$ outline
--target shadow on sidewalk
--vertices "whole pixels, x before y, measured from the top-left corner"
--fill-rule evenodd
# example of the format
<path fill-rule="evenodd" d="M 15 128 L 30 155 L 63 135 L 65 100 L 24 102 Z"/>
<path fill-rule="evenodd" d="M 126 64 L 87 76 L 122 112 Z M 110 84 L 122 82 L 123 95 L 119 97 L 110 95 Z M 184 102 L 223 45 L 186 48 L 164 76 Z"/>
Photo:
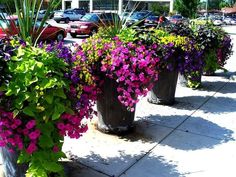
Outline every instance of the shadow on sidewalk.
<path fill-rule="evenodd" d="M 231 93 L 236 93 L 236 82 L 230 82 L 216 81 L 212 82 L 206 81 L 205 80 L 202 84 L 201 90 L 200 88 L 199 91 L 216 91 L 220 93 L 226 94 Z M 224 89 L 216 90 L 216 88 L 215 87 L 211 87 L 215 85 L 216 85 L 224 86 Z"/>
<path fill-rule="evenodd" d="M 234 131 L 231 130 L 224 127 L 222 127 L 217 124 L 207 120 L 200 117 L 188 117 L 188 115 L 182 115 L 184 116 L 178 115 L 165 116 L 157 115 L 151 115 L 149 116 L 144 118 L 140 118 L 140 121 L 145 121 L 154 124 L 162 126 L 165 126 L 173 128 L 177 128 L 177 132 L 173 132 L 170 136 L 174 136 L 174 138 L 177 142 L 180 138 L 184 144 L 187 144 L 192 141 L 192 137 L 194 139 L 200 135 L 204 139 L 208 138 L 212 138 L 212 141 L 204 141 L 198 140 L 196 141 L 200 141 L 197 145 L 197 146 L 190 147 L 186 149 L 186 146 L 182 146 L 182 145 L 177 143 L 175 147 L 174 148 L 186 150 L 196 150 L 206 148 L 212 148 L 217 145 L 229 142 L 230 141 L 235 141 L 234 136 L 233 138 Z M 172 127 L 170 123 L 172 122 L 175 123 L 177 127 Z M 177 126 L 176 122 L 176 118 L 179 124 Z M 153 136 L 152 139 L 154 139 Z"/>
<path fill-rule="evenodd" d="M 169 177 L 176 177 L 181 176 L 178 172 L 176 168 L 178 166 L 171 161 L 167 161 L 163 156 L 157 156 L 154 154 L 148 154 L 142 158 L 140 159 L 134 156 L 128 155 L 123 151 L 120 151 L 118 156 L 117 157 L 113 157 L 105 158 L 91 151 L 91 154 L 85 157 L 81 158 L 72 155 L 70 158 L 71 161 L 87 166 L 87 168 L 90 168 L 98 172 L 106 175 L 110 177 L 129 177 L 133 176 L 138 177 L 144 177 L 144 176 L 149 174 L 156 175 L 158 176 L 158 172 L 162 171 L 163 174 L 163 172 Z M 126 167 L 122 169 L 121 168 L 119 173 L 117 173 L 117 168 L 119 168 L 121 163 L 122 165 Z M 128 159 L 134 159 L 131 164 L 129 161 L 125 160 Z"/>
<path fill-rule="evenodd" d="M 195 110 L 198 108 L 206 113 L 208 112 L 212 113 L 221 114 L 219 113 L 235 112 L 236 102 L 236 98 L 222 97 L 213 97 L 205 96 L 207 97 L 201 96 L 187 96 L 185 97 L 177 97 L 176 100 L 176 105 L 175 103 L 172 107 L 176 108 L 176 109 Z M 203 102 L 208 100 L 206 99 L 209 99 L 208 102 L 201 106 L 202 103 L 205 103 Z"/>
<path fill-rule="evenodd" d="M 177 177 L 182 176 L 178 171 L 175 163 L 158 155 L 158 146 L 153 153 L 152 149 L 157 145 L 160 144 L 168 147 L 185 151 L 191 151 L 205 149 L 210 149 L 216 146 L 233 140 L 232 131 L 200 117 L 192 117 L 188 118 L 188 115 L 164 116 L 158 115 L 151 115 L 148 117 L 140 117 L 138 121 L 135 121 L 135 127 L 132 133 L 125 136 L 118 136 L 104 134 L 94 129 L 90 129 L 91 134 L 84 140 L 85 144 L 75 146 L 77 152 L 73 153 L 70 149 L 66 153 L 68 157 L 72 162 L 84 165 L 98 172 L 111 177 L 141 177 L 150 174 L 154 177 L 161 169 L 163 174 L 167 174 L 168 177 Z M 165 126 L 163 126 L 169 122 L 174 122 L 177 116 L 180 121 L 178 125 L 185 121 L 179 128 L 178 130 Z M 83 155 L 78 154 L 79 150 L 83 151 Z M 76 151 L 74 147 L 72 151 Z M 192 120 L 189 123 L 188 120 Z M 186 122 L 186 126 L 182 126 L 185 124 Z"/>

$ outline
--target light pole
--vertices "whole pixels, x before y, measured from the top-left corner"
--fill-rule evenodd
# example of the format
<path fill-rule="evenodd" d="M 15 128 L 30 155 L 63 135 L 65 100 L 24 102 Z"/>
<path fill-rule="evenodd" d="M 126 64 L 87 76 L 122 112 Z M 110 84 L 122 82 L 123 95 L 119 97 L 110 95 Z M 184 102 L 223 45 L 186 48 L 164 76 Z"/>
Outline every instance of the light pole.
<path fill-rule="evenodd" d="M 206 0 L 206 14 L 207 24 L 208 22 L 208 0 Z"/>

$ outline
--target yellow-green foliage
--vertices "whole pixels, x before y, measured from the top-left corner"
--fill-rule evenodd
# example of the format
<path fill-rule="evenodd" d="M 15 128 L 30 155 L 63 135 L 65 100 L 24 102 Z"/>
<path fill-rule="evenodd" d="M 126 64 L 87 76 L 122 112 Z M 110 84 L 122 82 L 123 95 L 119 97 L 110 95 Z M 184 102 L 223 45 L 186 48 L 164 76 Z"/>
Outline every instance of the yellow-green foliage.
<path fill-rule="evenodd" d="M 188 43 L 189 39 L 186 37 L 178 36 L 173 34 L 169 34 L 168 32 L 161 30 L 154 30 L 154 34 L 156 37 L 156 41 L 157 43 L 166 45 L 172 43 L 175 47 L 179 47 L 183 50 L 187 50 L 188 48 L 188 46 L 187 46 L 189 42 Z"/>

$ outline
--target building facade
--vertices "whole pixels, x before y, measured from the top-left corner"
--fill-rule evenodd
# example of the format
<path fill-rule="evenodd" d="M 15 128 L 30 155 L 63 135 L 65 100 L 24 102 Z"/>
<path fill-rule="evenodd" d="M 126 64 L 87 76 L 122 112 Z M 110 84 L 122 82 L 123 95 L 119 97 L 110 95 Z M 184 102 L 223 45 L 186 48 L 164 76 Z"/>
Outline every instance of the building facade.
<path fill-rule="evenodd" d="M 62 0 L 62 9 L 64 10 L 70 8 L 84 8 L 87 12 L 102 11 L 116 11 L 120 14 L 126 9 L 131 9 L 136 8 L 134 9 L 141 7 L 141 8 L 146 10 L 149 9 L 149 8 L 152 3 L 159 2 L 164 2 L 169 3 L 170 12 L 173 12 L 173 8 L 174 0 Z"/>

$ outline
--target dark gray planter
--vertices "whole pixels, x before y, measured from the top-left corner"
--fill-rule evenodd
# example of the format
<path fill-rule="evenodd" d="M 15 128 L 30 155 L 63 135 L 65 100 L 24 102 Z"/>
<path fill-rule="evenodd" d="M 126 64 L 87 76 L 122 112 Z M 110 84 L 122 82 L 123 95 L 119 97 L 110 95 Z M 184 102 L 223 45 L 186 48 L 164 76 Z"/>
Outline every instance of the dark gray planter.
<path fill-rule="evenodd" d="M 178 76 L 178 71 L 176 70 L 172 71 L 163 71 L 159 73 L 159 77 L 153 88 L 150 93 L 150 95 L 148 99 L 148 102 L 155 104 L 169 105 L 173 105 L 175 101 L 175 94 L 177 82 Z"/>
<path fill-rule="evenodd" d="M 29 167 L 25 164 L 17 164 L 18 155 L 20 155 L 16 152 L 9 152 L 8 148 L 4 147 L 1 147 L 0 150 L 1 155 L 3 163 L 3 172 L 5 176 L 6 177 L 25 177 L 25 174 L 28 168 Z"/>
<path fill-rule="evenodd" d="M 97 125 L 99 130 L 106 133 L 121 134 L 127 133 L 128 132 L 133 128 L 133 124 L 135 112 L 132 112 L 128 111 L 126 107 L 122 105 L 118 99 L 117 87 L 117 83 L 113 80 L 109 79 L 105 79 L 102 89 L 102 93 L 99 97 L 97 103 L 98 119 L 98 123 Z"/>

